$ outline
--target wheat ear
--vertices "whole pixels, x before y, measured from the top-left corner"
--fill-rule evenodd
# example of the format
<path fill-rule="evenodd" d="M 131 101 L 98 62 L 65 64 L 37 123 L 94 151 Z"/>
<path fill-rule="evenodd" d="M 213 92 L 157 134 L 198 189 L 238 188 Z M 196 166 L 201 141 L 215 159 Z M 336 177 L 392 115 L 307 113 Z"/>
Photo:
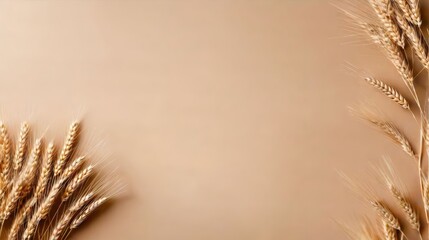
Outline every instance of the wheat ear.
<path fill-rule="evenodd" d="M 36 190 L 36 194 L 35 195 L 37 199 L 41 199 L 41 198 L 45 193 L 46 189 L 48 186 L 49 180 L 52 173 L 52 168 L 53 162 L 55 155 L 55 147 L 52 141 L 47 147 L 46 156 L 44 160 L 42 169 L 37 182 Z"/>
<path fill-rule="evenodd" d="M 11 144 L 8 132 L 6 127 L 4 123 L 2 121 L 0 124 L 0 137 L 2 142 L 2 146 L 3 158 L 1 161 L 1 177 L 2 183 L 4 186 L 9 184 L 10 178 L 11 157 Z"/>
<path fill-rule="evenodd" d="M 389 188 L 390 191 L 399 204 L 406 215 L 407 215 L 409 222 L 413 229 L 420 231 L 420 221 L 418 215 L 416 211 L 409 202 L 404 196 L 394 185 L 390 185 Z"/>
<path fill-rule="evenodd" d="M 408 3 L 407 0 L 395 0 L 396 3 L 399 8 L 402 12 L 402 13 L 406 19 L 410 22 L 414 22 L 412 16 L 411 16 L 412 14 Z"/>
<path fill-rule="evenodd" d="M 81 167 L 84 162 L 84 157 L 79 157 L 72 162 L 65 170 L 49 192 L 47 196 L 42 202 L 30 219 L 26 228 L 23 234 L 23 239 L 30 239 L 33 235 L 36 228 L 39 222 L 45 218 L 48 214 L 59 195 L 65 184 L 76 171 Z"/>
<path fill-rule="evenodd" d="M 390 99 L 395 102 L 399 104 L 402 108 L 406 109 L 410 109 L 408 101 L 400 94 L 397 90 L 383 82 L 375 78 L 371 77 L 365 77 L 364 80 L 375 88 L 379 90 Z"/>
<path fill-rule="evenodd" d="M 400 32 L 399 28 L 395 22 L 392 17 L 393 11 L 390 4 L 389 0 L 369 0 L 370 3 L 380 20 L 387 32 L 389 36 L 389 38 L 402 48 L 404 47 L 404 41 Z"/>
<path fill-rule="evenodd" d="M 65 166 L 67 161 L 73 152 L 76 145 L 80 126 L 79 122 L 73 122 L 70 127 L 65 141 L 58 160 L 56 161 L 54 169 L 54 175 L 55 177 L 59 176 L 62 172 L 64 167 Z"/>
<path fill-rule="evenodd" d="M 18 144 L 15 153 L 13 164 L 13 168 L 15 172 L 15 174 L 19 174 L 18 173 L 21 169 L 26 152 L 28 141 L 28 139 L 30 128 L 27 122 L 23 122 L 21 125 L 19 137 L 17 143 Z"/>
<path fill-rule="evenodd" d="M 362 118 L 366 120 L 375 126 L 379 129 L 395 142 L 399 145 L 400 145 L 404 152 L 408 154 L 410 156 L 414 158 L 416 158 L 415 154 L 411 146 L 411 145 L 405 136 L 391 123 L 386 121 L 380 120 L 366 113 L 362 112 L 358 113 L 358 115 Z"/>
<path fill-rule="evenodd" d="M 62 197 L 62 201 L 67 201 L 68 199 L 75 191 L 91 174 L 93 170 L 93 166 L 91 165 L 87 167 L 79 172 L 68 184 L 64 192 Z"/>
<path fill-rule="evenodd" d="M 31 198 L 31 200 L 28 200 L 25 204 L 21 209 L 21 210 L 15 218 L 12 224 L 11 229 L 8 236 L 8 240 L 18 240 L 19 234 L 25 219 L 26 219 L 32 210 L 36 202 L 36 198 Z"/>
<path fill-rule="evenodd" d="M 68 209 L 64 215 L 61 218 L 56 225 L 51 235 L 50 240 L 57 240 L 61 239 L 61 237 L 66 229 L 67 229 L 70 223 L 70 222 L 77 212 L 81 210 L 94 196 L 94 192 L 90 192 L 84 196 L 74 202 L 74 204 L 70 207 Z"/>
<path fill-rule="evenodd" d="M 360 23 L 360 25 L 369 35 L 374 42 L 379 45 L 386 51 L 388 59 L 390 60 L 395 67 L 402 78 L 408 85 L 413 85 L 414 78 L 413 75 L 412 70 L 405 56 L 403 49 L 393 42 L 386 34 L 385 30 L 375 25 L 363 23 Z"/>
<path fill-rule="evenodd" d="M 397 240 L 397 230 L 393 228 L 387 223 L 384 221 L 382 221 L 383 225 L 383 229 L 384 239 L 387 240 Z"/>
<path fill-rule="evenodd" d="M 24 199 L 30 191 L 34 179 L 37 174 L 37 169 L 39 165 L 40 156 L 41 150 L 42 140 L 38 139 L 35 144 L 34 148 L 33 148 L 30 161 L 26 165 L 24 172 L 21 177 L 18 178 L 17 183 L 13 187 L 11 192 L 8 198 L 4 209 L 3 210 L 1 218 L 4 220 L 8 218 L 12 211 L 20 200 Z"/>
<path fill-rule="evenodd" d="M 421 26 L 422 22 L 421 17 L 419 4 L 419 0 L 408 0 L 408 1 L 410 8 L 411 16 L 413 20 L 413 23 L 418 26 Z"/>
<path fill-rule="evenodd" d="M 429 65 L 428 48 L 426 43 L 424 40 L 422 35 L 418 32 L 414 26 L 410 25 L 406 19 L 399 14 L 396 15 L 396 16 L 398 24 L 402 28 L 406 35 L 408 40 L 410 43 L 415 53 L 424 67 L 429 69 Z"/>
<path fill-rule="evenodd" d="M 81 212 L 71 224 L 70 229 L 74 229 L 78 227 L 86 218 L 100 206 L 108 200 L 108 198 L 107 197 L 103 197 L 93 202 L 86 207 L 84 211 Z"/>
<path fill-rule="evenodd" d="M 387 225 L 397 230 L 401 230 L 401 229 L 398 218 L 396 218 L 393 214 L 385 205 L 378 201 L 370 201 L 371 205 L 373 206 L 377 213 Z"/>

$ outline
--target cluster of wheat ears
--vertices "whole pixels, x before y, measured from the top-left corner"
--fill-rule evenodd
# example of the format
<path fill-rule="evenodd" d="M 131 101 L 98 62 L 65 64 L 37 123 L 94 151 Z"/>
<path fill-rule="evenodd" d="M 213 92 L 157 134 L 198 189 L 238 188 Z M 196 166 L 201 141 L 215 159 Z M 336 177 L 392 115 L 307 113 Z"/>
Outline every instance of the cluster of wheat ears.
<path fill-rule="evenodd" d="M 108 190 L 113 186 L 107 186 L 105 176 L 94 172 L 95 164 L 90 164 L 85 156 L 75 156 L 80 133 L 80 122 L 72 123 L 63 144 L 62 148 L 58 150 L 53 142 L 45 143 L 42 137 L 32 142 L 30 127 L 27 122 L 22 123 L 17 140 L 13 141 L 5 124 L 0 122 L 0 239 L 66 239 L 72 230 L 77 228 L 91 214 L 112 197 L 113 193 Z"/>
<path fill-rule="evenodd" d="M 426 110 L 421 100 L 427 96 L 419 96 L 416 86 L 416 67 L 421 67 L 421 72 L 429 69 L 428 45 L 422 30 L 422 19 L 418 0 L 366 0 L 364 7 L 354 2 L 345 7 L 339 7 L 358 29 L 367 35 L 372 42 L 379 46 L 396 69 L 411 98 L 407 99 L 397 90 L 381 80 L 366 74 L 360 74 L 361 78 L 374 88 L 408 112 L 415 120 L 419 129 L 418 146 L 413 147 L 407 136 L 396 127 L 394 123 L 383 118 L 366 108 L 360 109 L 353 109 L 354 113 L 366 120 L 392 140 L 405 152 L 407 156 L 415 161 L 419 179 L 418 187 L 419 191 L 418 198 L 407 195 L 403 185 L 394 172 L 391 161 L 385 161 L 382 166 L 377 169 L 380 179 L 392 196 L 395 202 L 389 202 L 380 198 L 371 187 L 365 186 L 343 175 L 349 186 L 356 190 L 359 194 L 377 214 L 377 218 L 364 219 L 359 230 L 346 228 L 350 239 L 410 239 L 417 236 L 421 239 L 425 238 L 423 233 L 429 228 L 429 180 L 428 176 L 429 172 L 425 170 L 424 159 L 428 159 L 429 141 L 429 125 Z M 415 55 L 421 64 L 415 64 L 410 61 Z M 394 205 L 402 210 L 400 214 L 391 210 Z M 419 211 L 420 202 L 424 208 Z M 365 11 L 367 6 L 370 11 Z"/>

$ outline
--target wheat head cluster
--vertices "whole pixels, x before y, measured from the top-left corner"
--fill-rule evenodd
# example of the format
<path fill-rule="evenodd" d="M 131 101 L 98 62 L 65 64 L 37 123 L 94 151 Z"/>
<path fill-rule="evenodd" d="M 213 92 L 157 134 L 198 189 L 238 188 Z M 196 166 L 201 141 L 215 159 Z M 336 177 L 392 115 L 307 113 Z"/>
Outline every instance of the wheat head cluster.
<path fill-rule="evenodd" d="M 392 101 L 413 119 L 418 130 L 416 136 L 408 136 L 398 128 L 394 121 L 388 120 L 377 111 L 371 110 L 366 106 L 351 109 L 353 114 L 363 119 L 390 139 L 406 153 L 400 158 L 410 158 L 414 161 L 418 182 L 413 187 L 419 190 L 413 195 L 408 194 L 407 187 L 401 180 L 394 168 L 394 162 L 389 159 L 385 159 L 375 168 L 378 180 L 390 194 L 390 198 L 381 197 L 372 185 L 366 184 L 342 174 L 343 179 L 374 212 L 373 217 L 367 217 L 360 220 L 357 228 L 344 226 L 349 239 L 384 239 L 388 240 L 399 239 L 429 239 L 429 169 L 427 165 L 429 149 L 429 127 L 427 105 L 421 103 L 427 101 L 427 96 L 419 91 L 419 87 L 426 88 L 417 80 L 420 73 L 429 72 L 429 63 L 428 46 L 425 35 L 421 14 L 420 3 L 416 0 L 366 0 L 349 2 L 346 7 L 338 7 L 345 14 L 352 24 L 352 28 L 364 34 L 369 41 L 378 46 L 397 71 L 398 75 L 397 81 L 404 86 L 405 91 L 401 92 L 383 80 L 352 67 L 351 68 L 365 82 L 376 91 L 385 96 L 387 100 Z M 410 142 L 412 138 L 419 143 L 415 146 Z M 401 211 L 394 211 L 395 207 Z"/>
<path fill-rule="evenodd" d="M 113 186 L 107 186 L 106 176 L 95 172 L 96 164 L 91 164 L 87 156 L 78 154 L 77 148 L 81 132 L 81 123 L 77 121 L 71 124 L 61 149 L 52 141 L 47 143 L 42 137 L 33 141 L 31 127 L 26 121 L 22 123 L 15 142 L 4 123 L 0 123 L 0 239 L 46 239 L 55 240 L 68 238 L 71 232 L 78 227 L 94 212 L 101 209 L 104 204 L 112 198 L 114 193 L 108 190 Z"/>

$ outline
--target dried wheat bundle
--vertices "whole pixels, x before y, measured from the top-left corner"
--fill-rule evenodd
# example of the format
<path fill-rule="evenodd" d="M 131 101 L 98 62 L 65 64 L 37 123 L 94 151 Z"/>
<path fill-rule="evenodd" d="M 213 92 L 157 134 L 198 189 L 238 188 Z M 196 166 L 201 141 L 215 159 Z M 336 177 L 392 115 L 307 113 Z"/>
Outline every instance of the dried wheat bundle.
<path fill-rule="evenodd" d="M 424 32 L 421 27 L 422 23 L 420 8 L 418 0 L 367 0 L 366 6 L 353 3 L 348 4 L 352 9 L 340 9 L 355 23 L 353 24 L 366 33 L 371 41 L 382 48 L 387 58 L 395 67 L 412 99 L 405 99 L 402 93 L 393 88 L 389 84 L 372 77 L 364 77 L 365 81 L 378 90 L 388 99 L 393 101 L 403 108 L 409 110 L 407 112 L 416 122 L 418 132 L 417 136 L 405 136 L 409 133 L 399 131 L 394 121 L 385 119 L 377 114 L 370 114 L 366 111 L 354 110 L 357 115 L 368 121 L 396 143 L 412 159 L 416 159 L 416 174 L 419 180 L 413 185 L 406 184 L 406 188 L 414 188 L 419 190 L 419 194 L 410 195 L 405 192 L 403 184 L 399 184 L 399 174 L 393 170 L 393 163 L 386 162 L 386 169 L 379 166 L 375 168 L 382 178 L 382 187 L 389 192 L 391 196 L 390 200 L 380 199 L 376 191 L 370 191 L 361 187 L 359 181 L 353 181 L 348 178 L 344 178 L 349 186 L 353 189 L 357 189 L 373 209 L 375 213 L 370 222 L 378 222 L 375 228 L 368 232 L 368 227 L 364 228 L 363 234 L 351 235 L 349 230 L 347 233 L 351 239 L 413 239 L 416 235 L 420 239 L 429 238 L 429 231 L 425 231 L 427 235 L 421 230 L 429 228 L 429 168 L 429 123 L 426 109 L 421 103 L 421 99 L 427 97 L 417 92 L 415 77 L 413 73 L 414 64 L 409 61 L 415 54 L 423 67 L 423 71 L 429 72 L 429 50 Z M 402 215 L 396 215 L 388 206 L 395 206 L 401 210 Z M 413 139 L 420 144 L 413 149 L 409 139 Z M 368 220 L 363 220 L 361 225 L 368 226 Z M 415 112 L 410 110 L 410 105 L 416 106 Z M 369 6 L 373 13 L 364 10 Z M 418 209 L 425 210 L 419 213 Z"/>
<path fill-rule="evenodd" d="M 68 238 L 70 232 L 84 222 L 87 217 L 115 195 L 119 189 L 115 184 L 110 184 L 104 175 L 96 173 L 95 165 L 90 163 L 87 157 L 78 155 L 77 148 L 81 127 L 80 122 L 72 122 L 62 148 L 58 148 L 52 141 L 45 147 L 44 138 L 39 138 L 32 145 L 29 140 L 30 132 L 30 125 L 24 121 L 21 126 L 16 142 L 13 141 L 5 124 L 0 122 L 0 219 L 1 223 L 0 236 L 11 240 L 16 239 L 50 239 L 55 240 Z M 57 156 L 56 148 L 60 150 L 59 156 Z"/>

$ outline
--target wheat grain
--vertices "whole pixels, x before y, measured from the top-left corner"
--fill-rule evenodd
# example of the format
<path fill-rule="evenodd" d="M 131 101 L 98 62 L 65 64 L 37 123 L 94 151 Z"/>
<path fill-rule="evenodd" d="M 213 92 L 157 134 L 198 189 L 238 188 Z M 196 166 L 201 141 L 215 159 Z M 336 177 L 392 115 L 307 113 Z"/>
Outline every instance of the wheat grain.
<path fill-rule="evenodd" d="M 58 176 L 61 174 L 66 163 L 69 158 L 74 150 L 77 141 L 79 130 L 80 125 L 79 122 L 75 122 L 71 124 L 71 125 L 67 136 L 60 154 L 59 158 L 56 162 L 54 170 L 54 176 Z"/>
<path fill-rule="evenodd" d="M 410 109 L 408 101 L 396 90 L 385 83 L 379 80 L 372 77 L 364 77 L 365 81 L 374 87 L 379 90 L 390 99 L 395 102 L 399 104 L 402 108 L 406 109 Z"/>

